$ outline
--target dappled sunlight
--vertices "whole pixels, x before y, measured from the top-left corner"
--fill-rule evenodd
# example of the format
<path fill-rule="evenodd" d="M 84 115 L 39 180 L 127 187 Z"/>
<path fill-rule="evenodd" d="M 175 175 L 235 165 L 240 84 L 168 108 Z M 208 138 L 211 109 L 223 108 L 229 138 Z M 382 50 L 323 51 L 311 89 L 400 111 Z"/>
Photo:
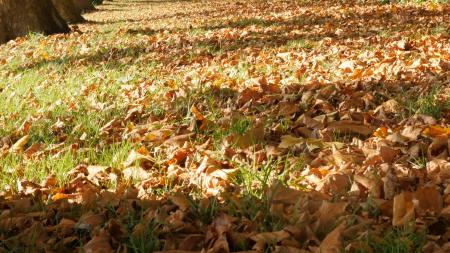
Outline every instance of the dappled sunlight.
<path fill-rule="evenodd" d="M 72 33 L 47 36 L 32 34 L 0 45 L 0 252 L 342 252 L 445 252 L 449 251 L 450 183 L 450 5 L 436 1 L 383 4 L 377 1 L 280 1 L 115 0 L 96 6 L 97 10 L 83 14 L 86 22 L 71 25 Z"/>

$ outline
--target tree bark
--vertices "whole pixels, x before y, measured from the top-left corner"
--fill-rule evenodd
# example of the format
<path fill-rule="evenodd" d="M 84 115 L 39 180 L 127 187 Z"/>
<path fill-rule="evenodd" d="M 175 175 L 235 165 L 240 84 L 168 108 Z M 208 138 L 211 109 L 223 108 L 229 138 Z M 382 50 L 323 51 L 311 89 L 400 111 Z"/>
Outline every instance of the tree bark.
<path fill-rule="evenodd" d="M 85 20 L 84 19 L 81 15 L 81 10 L 75 7 L 73 0 L 52 0 L 52 2 L 57 10 L 58 12 L 64 20 L 70 23 L 77 23 L 82 22 Z"/>
<path fill-rule="evenodd" d="M 1 16 L 1 11 L 0 13 L 0 44 L 6 42 L 8 40 L 6 35 L 6 31 L 5 22 L 3 16 Z"/>
<path fill-rule="evenodd" d="M 62 33 L 69 32 L 70 30 L 66 22 L 60 16 L 50 0 L 0 0 L 0 43 L 3 43 L 15 38 L 26 35 L 31 32 L 38 32 L 46 34 Z"/>

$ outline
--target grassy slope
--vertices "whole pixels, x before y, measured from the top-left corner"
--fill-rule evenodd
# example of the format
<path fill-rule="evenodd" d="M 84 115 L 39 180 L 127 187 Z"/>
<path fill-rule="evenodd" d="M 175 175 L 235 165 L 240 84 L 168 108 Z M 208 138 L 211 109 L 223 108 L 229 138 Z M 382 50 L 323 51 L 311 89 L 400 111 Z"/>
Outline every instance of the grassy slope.
<path fill-rule="evenodd" d="M 326 1 L 274 1 L 270 4 L 258 1 L 113 1 L 99 7 L 100 11 L 84 15 L 89 22 L 78 26 L 72 34 L 46 37 L 34 34 L 2 46 L 0 52 L 0 135 L 4 149 L 0 162 L 0 189 L 5 195 L 21 191 L 16 185 L 24 180 L 40 183 L 53 174 L 61 187 L 69 182 L 68 173 L 79 164 L 100 165 L 122 170 L 130 152 L 144 145 L 158 164 L 165 164 L 175 149 L 133 139 L 132 128 L 149 123 L 151 130 L 166 129 L 179 133 L 193 121 L 192 106 L 196 105 L 209 122 L 218 122 L 223 118 L 230 118 L 229 107 L 241 113 L 237 120 L 230 120 L 225 125 L 209 124 L 205 129 L 195 130 L 197 134 L 190 147 L 210 141 L 209 154 L 219 160 L 228 160 L 221 145 L 229 135 L 245 136 L 261 120 L 266 133 L 264 140 L 255 140 L 262 147 L 278 145 L 280 135 L 294 132 L 296 117 L 312 108 L 312 103 L 288 94 L 283 101 L 298 101 L 297 114 L 275 117 L 267 111 L 284 109 L 276 105 L 262 103 L 249 109 L 235 107 L 243 87 L 254 85 L 249 80 L 262 83 L 262 77 L 284 89 L 297 85 L 361 83 L 362 95 L 371 94 L 374 98 L 368 106 L 356 110 L 370 112 L 389 99 L 398 100 L 400 107 L 385 125 L 394 128 L 405 119 L 410 119 L 416 114 L 427 114 L 439 119 L 438 124 L 448 127 L 449 106 L 447 69 L 410 67 L 421 58 L 420 64 L 433 66 L 434 59 L 448 59 L 449 40 L 447 4 L 382 6 L 358 3 L 346 6 Z M 232 162 L 240 172 L 231 184 L 247 193 L 249 201 L 261 201 L 270 182 L 277 179 L 295 188 L 308 188 L 299 175 L 312 159 L 302 152 L 293 151 L 259 165 L 257 148 L 245 150 L 247 158 Z M 171 182 L 150 191 L 153 196 L 164 196 L 173 189 L 189 192 L 195 197 L 203 196 L 203 190 L 183 183 Z M 410 252 L 412 246 L 399 243 L 403 238 L 416 237 L 414 233 L 395 231 L 379 243 L 387 248 L 399 245 L 404 248 L 385 252 Z M 30 136 L 25 148 L 38 143 L 43 145 L 37 154 L 27 158 L 21 153 L 8 152 L 8 147 L 24 135 Z M 338 67 L 350 58 L 365 68 L 382 69 L 367 76 L 353 77 Z M 115 118 L 122 120 L 118 137 L 113 141 L 114 133 L 101 131 L 102 127 Z M 274 231 L 283 227 L 272 217 L 268 217 L 260 230 Z M 352 98 L 337 94 L 332 103 L 335 108 Z M 353 136 L 337 135 L 332 140 L 350 145 Z M 418 50 L 397 50 L 404 41 L 413 44 Z M 194 164 L 201 164 L 203 152 L 196 150 L 192 157 Z M 262 214 L 242 206 L 246 215 L 253 218 Z M 170 181 L 165 170 L 156 171 L 155 177 Z M 426 165 L 426 158 L 418 157 L 412 161 L 420 167 Z M 105 180 L 108 188 L 122 182 Z M 379 58 L 394 59 L 383 66 Z M 212 217 L 198 213 L 199 217 L 211 221 Z M 171 100 L 174 91 L 178 91 L 176 99 Z M 427 46 L 430 50 L 424 58 Z M 136 115 L 129 117 L 134 109 Z"/>

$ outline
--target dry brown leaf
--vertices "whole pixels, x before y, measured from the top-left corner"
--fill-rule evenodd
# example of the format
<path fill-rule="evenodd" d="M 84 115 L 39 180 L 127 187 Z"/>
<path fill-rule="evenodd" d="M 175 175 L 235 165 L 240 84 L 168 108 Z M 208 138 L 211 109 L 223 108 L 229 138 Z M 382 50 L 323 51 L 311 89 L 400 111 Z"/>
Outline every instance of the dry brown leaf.
<path fill-rule="evenodd" d="M 45 228 L 41 222 L 33 222 L 31 225 L 25 228 L 18 233 L 18 235 L 11 237 L 6 240 L 1 241 L 9 248 L 33 248 L 39 251 L 43 250 L 45 243 L 48 238 L 48 235 Z"/>
<path fill-rule="evenodd" d="M 298 144 L 306 144 L 309 150 L 312 151 L 318 149 L 335 147 L 337 149 L 341 149 L 344 145 L 343 143 L 337 142 L 325 142 L 319 139 L 307 138 L 298 138 L 291 135 L 285 135 L 281 136 L 281 141 L 278 147 L 287 149 L 292 147 Z"/>
<path fill-rule="evenodd" d="M 122 165 L 125 167 L 129 167 L 133 165 L 142 167 L 146 169 L 150 168 L 155 162 L 155 160 L 149 155 L 145 155 L 138 152 L 139 151 L 132 150 L 129 154 L 126 160 Z"/>
<path fill-rule="evenodd" d="M 414 200 L 418 201 L 418 206 L 417 204 L 416 213 L 424 215 L 426 211 L 427 212 L 431 212 L 433 215 L 438 216 L 440 213 L 442 209 L 443 202 L 442 197 L 438 190 L 433 186 L 423 186 L 425 187 L 420 187 L 414 194 Z"/>
<path fill-rule="evenodd" d="M 340 202 L 332 203 L 328 201 L 323 201 L 319 209 L 314 215 L 317 217 L 317 220 L 313 227 L 314 231 L 318 232 L 322 232 L 326 230 L 328 228 L 335 226 L 337 221 L 337 218 L 343 215 L 346 211 L 345 211 L 349 203 L 345 202 Z"/>
<path fill-rule="evenodd" d="M 145 135 L 144 140 L 150 142 L 162 142 L 168 139 L 172 133 L 172 130 L 168 129 L 162 129 L 158 130 L 152 131 Z"/>
<path fill-rule="evenodd" d="M 342 233 L 343 233 L 345 229 L 345 225 L 346 224 L 342 223 L 340 225 L 336 227 L 333 231 L 329 233 L 321 243 L 320 246 L 320 252 L 327 253 L 337 253 L 342 252 L 343 246 L 341 239 Z"/>
<path fill-rule="evenodd" d="M 414 213 L 413 194 L 410 192 L 403 191 L 403 192 L 399 194 L 394 197 L 393 208 L 393 215 L 392 224 L 395 226 L 399 226 L 404 225 L 411 221 L 414 217 Z"/>
<path fill-rule="evenodd" d="M 241 106 L 242 106 L 246 104 L 251 101 L 254 103 L 260 99 L 262 98 L 263 94 L 257 90 L 253 88 L 245 88 L 241 93 L 237 101 L 238 105 Z"/>
<path fill-rule="evenodd" d="M 345 61 L 340 64 L 339 67 L 341 69 L 345 72 L 347 73 L 351 73 L 354 72 L 355 66 L 355 62 L 351 60 L 347 60 L 349 61 Z"/>
<path fill-rule="evenodd" d="M 268 192 L 269 199 L 274 203 L 295 204 L 299 201 L 300 197 L 304 195 L 305 193 L 294 189 L 288 188 L 279 183 L 272 185 Z"/>
<path fill-rule="evenodd" d="M 23 151 L 25 146 L 28 142 L 30 138 L 29 135 L 26 135 L 24 136 L 14 143 L 12 147 L 10 148 L 11 152 L 18 153 Z"/>
<path fill-rule="evenodd" d="M 381 127 L 377 129 L 373 134 L 375 136 L 381 138 L 386 138 L 388 134 L 388 128 L 384 127 Z"/>
<path fill-rule="evenodd" d="M 263 251 L 266 245 L 273 245 L 281 241 L 290 237 L 289 233 L 283 230 L 279 231 L 273 232 L 266 232 L 257 234 L 250 237 L 254 242 L 255 240 L 255 244 L 252 248 L 258 251 Z"/>
<path fill-rule="evenodd" d="M 351 183 L 351 179 L 349 175 L 338 173 L 331 173 L 333 174 L 329 174 L 324 178 L 323 183 L 323 187 L 322 185 L 321 190 L 331 195 L 338 194 L 342 194 L 346 192 L 350 189 Z"/>
<path fill-rule="evenodd" d="M 92 239 L 85 245 L 83 247 L 83 252 L 90 253 L 113 253 L 114 251 L 110 243 L 110 237 L 109 233 L 105 230 L 101 230 L 99 234 L 98 235 L 94 235 Z"/>
<path fill-rule="evenodd" d="M 423 134 L 427 136 L 434 137 L 435 137 L 443 135 L 450 135 L 450 128 L 447 128 L 439 126 L 432 126 L 428 127 L 423 130 Z"/>
<path fill-rule="evenodd" d="M 50 231 L 55 230 L 61 237 L 65 237 L 70 235 L 74 232 L 75 226 L 76 225 L 75 221 L 69 219 L 63 218 L 57 225 L 50 228 L 49 229 Z"/>
<path fill-rule="evenodd" d="M 422 132 L 422 128 L 418 127 L 410 126 L 406 126 L 401 132 L 402 136 L 404 136 L 410 140 L 411 141 L 417 141 L 418 138 Z"/>
<path fill-rule="evenodd" d="M 105 221 L 103 215 L 99 214 L 96 214 L 90 211 L 81 216 L 78 221 L 76 225 L 77 228 L 84 230 L 92 231 L 93 229 L 98 227 L 102 225 Z"/>
<path fill-rule="evenodd" d="M 442 210 L 440 215 L 443 217 L 447 218 L 445 219 L 450 219 L 450 205 L 447 206 L 443 209 Z"/>
<path fill-rule="evenodd" d="M 364 136 L 368 136 L 372 134 L 373 133 L 373 129 L 371 126 L 363 125 L 357 122 L 351 121 L 341 120 L 343 121 L 337 121 L 329 123 L 327 127 L 324 129 L 325 133 L 332 133 L 337 132 L 343 134 L 358 134 Z"/>
<path fill-rule="evenodd" d="M 244 149 L 256 144 L 261 143 L 264 139 L 265 133 L 264 128 L 264 124 L 261 122 L 257 122 L 252 128 L 248 130 L 245 134 L 241 135 L 236 135 L 230 136 L 231 142 L 233 144 L 242 149 Z"/>
<path fill-rule="evenodd" d="M 275 249 L 271 252 L 276 253 L 308 253 L 311 252 L 303 249 L 302 249 L 294 247 L 288 246 L 275 246 Z"/>
<path fill-rule="evenodd" d="M 293 114 L 299 111 L 300 109 L 298 105 L 298 104 L 291 102 L 282 102 L 278 105 L 277 112 L 278 110 L 277 116 L 288 116 Z"/>
<path fill-rule="evenodd" d="M 367 177 L 363 175 L 355 175 L 354 178 L 355 181 L 363 186 L 369 190 L 369 195 L 375 198 L 380 198 L 381 196 L 382 182 L 376 178 L 372 177 L 372 178 Z"/>
<path fill-rule="evenodd" d="M 187 235 L 179 244 L 179 248 L 187 250 L 199 250 L 202 248 L 204 239 L 205 241 L 205 236 L 201 234 L 189 234 L 191 235 Z"/>
<path fill-rule="evenodd" d="M 450 162 L 447 161 L 443 159 L 435 159 L 427 163 L 427 177 L 432 180 L 433 183 L 438 184 L 446 182 L 446 183 L 450 182 Z"/>
<path fill-rule="evenodd" d="M 70 195 L 63 193 L 57 193 L 50 198 L 54 201 L 62 200 L 63 199 L 67 199 L 71 197 Z"/>
<path fill-rule="evenodd" d="M 189 209 L 191 205 L 186 197 L 186 196 L 179 194 L 171 196 L 168 198 L 176 205 L 181 209 L 179 210 L 185 211 Z"/>
<path fill-rule="evenodd" d="M 133 167 L 128 167 L 123 170 L 122 173 L 125 179 L 132 180 L 145 180 L 149 178 L 150 178 L 151 174 L 142 168 L 137 166 L 131 166 Z"/>
<path fill-rule="evenodd" d="M 429 159 L 438 158 L 445 158 L 449 156 L 449 149 L 448 145 L 449 137 L 446 135 L 441 135 L 434 138 L 432 143 L 429 146 L 427 151 L 427 155 Z"/>
<path fill-rule="evenodd" d="M 30 157 L 38 152 L 43 150 L 44 148 L 44 144 L 40 143 L 35 143 L 33 144 L 24 151 L 24 154 L 28 157 Z"/>
<path fill-rule="evenodd" d="M 379 156 L 380 156 L 382 161 L 386 163 L 392 163 L 399 154 L 401 154 L 401 151 L 398 149 L 391 148 L 387 146 L 381 146 L 379 149 Z"/>

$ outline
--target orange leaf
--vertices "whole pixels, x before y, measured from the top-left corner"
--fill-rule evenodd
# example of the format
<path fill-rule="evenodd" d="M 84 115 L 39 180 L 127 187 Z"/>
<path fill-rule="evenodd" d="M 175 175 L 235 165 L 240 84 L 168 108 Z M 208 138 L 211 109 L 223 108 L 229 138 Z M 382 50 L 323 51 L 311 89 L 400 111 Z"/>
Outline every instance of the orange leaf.
<path fill-rule="evenodd" d="M 392 222 L 394 226 L 398 226 L 403 225 L 410 221 L 414 218 L 414 213 L 413 194 L 410 192 L 403 192 L 394 197 L 393 208 L 393 218 Z"/>
<path fill-rule="evenodd" d="M 64 193 L 56 193 L 56 194 L 52 196 L 52 200 L 55 201 L 62 200 L 60 199 L 65 199 L 69 198 L 69 195 L 68 195 Z"/>
<path fill-rule="evenodd" d="M 381 127 L 379 128 L 372 134 L 376 137 L 382 138 L 386 138 L 388 134 L 388 129 L 385 127 Z"/>
<path fill-rule="evenodd" d="M 205 118 L 201 112 L 197 109 L 198 108 L 194 106 L 196 105 L 192 105 L 191 110 L 191 111 L 193 114 L 196 120 L 201 121 L 203 121 Z"/>
<path fill-rule="evenodd" d="M 435 125 L 437 126 L 434 126 L 428 127 L 424 129 L 423 134 L 428 136 L 435 137 L 437 136 L 447 134 L 445 135 L 450 135 L 450 128 L 446 128 L 439 126 Z"/>

